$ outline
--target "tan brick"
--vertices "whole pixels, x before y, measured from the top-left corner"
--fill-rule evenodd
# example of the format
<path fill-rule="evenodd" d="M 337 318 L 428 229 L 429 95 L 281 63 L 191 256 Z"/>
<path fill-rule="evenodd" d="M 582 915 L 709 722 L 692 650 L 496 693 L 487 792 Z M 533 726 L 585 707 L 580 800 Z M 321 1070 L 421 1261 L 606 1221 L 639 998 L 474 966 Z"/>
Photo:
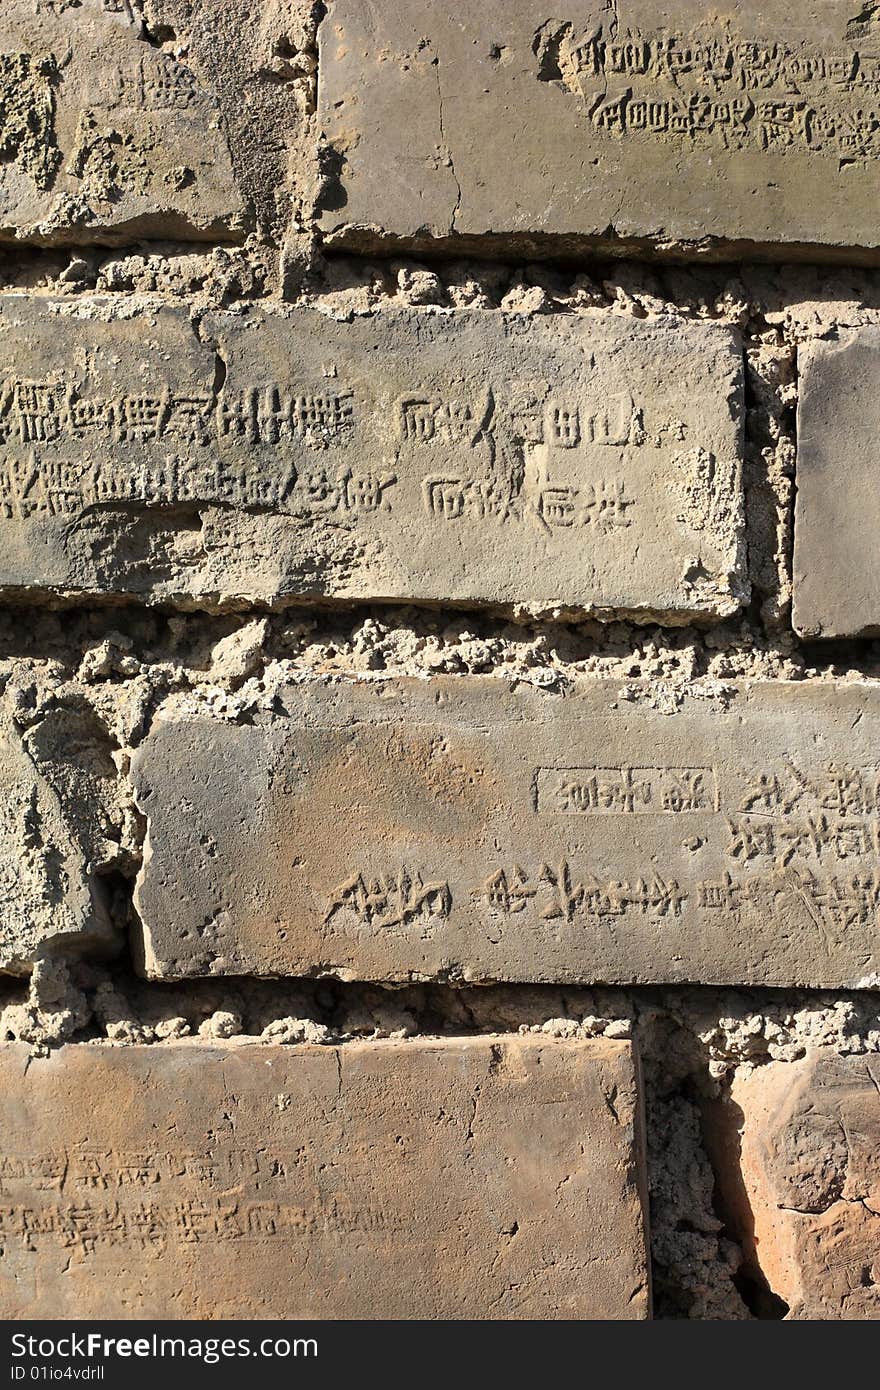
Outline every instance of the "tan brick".
<path fill-rule="evenodd" d="M 877 750 L 880 726 L 876 685 L 757 683 L 727 690 L 724 705 L 690 696 L 675 714 L 661 711 L 648 684 L 583 681 L 559 696 L 489 678 L 441 677 L 436 679 L 300 685 L 278 690 L 275 712 L 241 725 L 184 700 L 164 707 L 133 762 L 136 796 L 147 825 L 144 865 L 136 891 L 150 976 L 331 973 L 365 979 L 460 977 L 476 980 L 750 983 L 760 985 L 854 985 L 880 966 L 875 935 L 879 894 Z"/>
<path fill-rule="evenodd" d="M 643 1319 L 649 1311 L 642 1205 L 641 1124 L 633 1055 L 626 1043 L 484 1038 L 351 1045 L 340 1048 L 176 1045 L 162 1049 L 71 1046 L 33 1061 L 21 1046 L 0 1049 L 3 1130 L 0 1289 L 0 1316 L 67 1318 Z"/>
<path fill-rule="evenodd" d="M 187 602 L 273 601 L 295 596 L 515 603 L 686 620 L 691 614 L 731 614 L 746 597 L 741 473 L 742 367 L 739 338 L 721 326 L 563 316 L 526 322 L 483 311 L 438 314 L 402 308 L 340 324 L 312 310 L 207 315 L 196 338 L 186 310 L 169 307 L 120 311 L 118 300 L 11 296 L 0 302 L 0 510 L 0 585 L 136 595 Z"/>
<path fill-rule="evenodd" d="M 137 0 L 151 32 L 163 38 L 166 52 L 183 52 L 198 84 L 212 94 L 219 110 L 237 186 L 261 229 L 274 235 L 301 218 L 303 197 L 310 199 L 318 151 L 313 126 L 315 72 L 314 33 L 316 5 L 310 0 L 191 0 Z"/>
<path fill-rule="evenodd" d="M 30 0 L 4 0 L 0 17 L 0 238 L 56 243 L 122 240 L 144 235 L 191 238 L 241 238 L 247 207 L 236 184 L 218 100 L 187 64 L 143 40 L 140 19 L 126 0 L 84 0 L 78 5 L 36 5 Z"/>
<path fill-rule="evenodd" d="M 877 441 L 880 430 L 880 329 L 864 328 L 855 333 L 845 331 L 837 341 L 819 341 L 799 350 L 798 450 L 795 525 L 793 616 L 795 628 L 805 637 L 850 637 L 880 632 L 880 580 L 877 563 L 877 533 L 880 522 L 880 498 L 877 485 Z"/>
<path fill-rule="evenodd" d="M 7 709 L 0 718 L 0 971 L 24 973 L 36 959 L 63 953 L 110 948 L 113 938 L 106 902 L 89 843 L 89 823 L 99 818 L 93 798 L 60 759 L 55 761 L 51 776 L 46 775 L 40 744 L 53 742 L 51 720 L 25 737 L 10 721 Z"/>
<path fill-rule="evenodd" d="M 743 1 L 720 16 L 696 0 L 611 0 L 549 12 L 538 0 L 488 0 L 465 10 L 417 0 L 386 6 L 331 0 L 320 33 L 320 121 L 336 159 L 325 163 L 337 176 L 325 190 L 321 226 L 331 238 L 369 249 L 385 233 L 419 247 L 436 241 L 488 246 L 513 238 L 522 251 L 573 249 L 586 237 L 613 245 L 622 238 L 657 243 L 681 256 L 697 240 L 704 256 L 714 240 L 751 243 L 791 253 L 800 246 L 878 248 L 877 109 L 880 67 L 867 18 L 861 24 L 847 5 Z"/>
<path fill-rule="evenodd" d="M 801 1061 L 771 1063 L 734 1082 L 729 1106 L 742 1150 L 730 1170 L 737 1178 L 745 1251 L 754 1270 L 788 1306 L 790 1319 L 859 1320 L 880 1318 L 880 1263 L 877 1258 L 880 1223 L 880 1070 L 876 1056 L 840 1056 L 829 1048 L 818 1048 Z"/>

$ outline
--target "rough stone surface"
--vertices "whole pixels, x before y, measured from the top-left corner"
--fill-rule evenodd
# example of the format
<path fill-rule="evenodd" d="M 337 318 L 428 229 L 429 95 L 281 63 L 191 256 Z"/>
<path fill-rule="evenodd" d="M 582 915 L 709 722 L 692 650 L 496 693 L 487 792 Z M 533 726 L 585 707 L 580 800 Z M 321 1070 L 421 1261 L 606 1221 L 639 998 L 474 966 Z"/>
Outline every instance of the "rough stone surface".
<path fill-rule="evenodd" d="M 297 225 L 311 209 L 317 152 L 313 118 L 317 72 L 315 34 L 319 4 L 314 0 L 163 0 L 136 0 L 146 34 L 167 57 L 189 64 L 197 81 L 214 95 L 221 114 L 235 180 L 261 232 L 270 242 Z"/>
<path fill-rule="evenodd" d="M 60 242 L 90 242 L 142 235 L 206 238 L 240 237 L 248 208 L 235 179 L 221 111 L 214 93 L 200 82 L 191 67 L 148 42 L 140 20 L 127 0 L 84 0 L 80 5 L 36 4 L 31 0 L 4 0 L 0 24 L 0 238 Z"/>
<path fill-rule="evenodd" d="M 95 856 L 90 855 L 83 822 L 89 818 L 89 808 L 76 802 L 77 795 L 86 800 L 84 789 L 65 778 L 64 764 L 57 761 L 49 780 L 39 768 L 41 735 L 39 730 L 22 737 L 4 709 L 0 717 L 0 896 L 3 905 L 0 917 L 0 971 L 26 972 L 34 961 L 60 953 L 76 953 L 111 946 L 113 935 L 107 907 L 107 893 L 95 872 Z M 52 751 L 56 760 L 60 751 L 56 745 Z"/>
<path fill-rule="evenodd" d="M 745 685 L 721 708 L 691 698 L 671 717 L 651 705 L 649 685 L 589 682 L 559 697 L 483 679 L 439 678 L 429 682 L 294 686 L 277 692 L 272 714 L 238 725 L 194 708 L 162 711 L 132 763 L 137 800 L 147 825 L 143 868 L 134 899 L 144 927 L 146 972 L 152 976 L 333 973 L 360 979 L 446 978 L 523 980 L 855 985 L 878 968 L 878 706 L 871 690 L 853 685 L 816 689 L 787 683 Z"/>
<path fill-rule="evenodd" d="M 746 594 L 742 489 L 742 365 L 739 338 L 726 326 L 566 317 L 518 319 L 476 310 L 451 314 L 403 308 L 343 324 L 311 310 L 209 314 L 196 335 L 183 308 L 166 305 L 121 313 L 112 300 L 10 296 L 0 301 L 0 435 L 5 445 L 0 472 L 0 583 L 13 590 L 40 587 L 210 603 L 276 600 L 304 596 L 494 602 L 685 618 L 735 613 Z"/>
<path fill-rule="evenodd" d="M 794 563 L 793 614 L 795 626 L 804 637 L 846 637 L 880 633 L 880 574 L 877 563 L 877 531 L 880 518 L 880 473 L 876 444 L 880 430 L 880 328 L 864 328 L 855 334 L 843 333 L 838 341 L 815 341 L 799 353 L 798 452 Z"/>
<path fill-rule="evenodd" d="M 729 1185 L 739 1172 L 739 1190 L 730 1194 L 732 1208 L 740 1211 L 745 1256 L 773 1293 L 788 1305 L 787 1317 L 798 1320 L 874 1320 L 880 1318 L 880 1268 L 877 1261 L 880 1226 L 880 1072 L 876 1057 L 841 1057 L 829 1048 L 818 1048 L 797 1063 L 774 1063 L 735 1081 L 727 1104 L 730 1148 L 740 1148 L 739 1157 L 723 1168 Z"/>
<path fill-rule="evenodd" d="M 626 1043 L 499 1038 L 352 1045 L 343 1049 L 179 1046 L 167 1050 L 68 1047 L 29 1064 L 26 1048 L 6 1046 L 0 1055 L 4 1144 L 0 1309 L 4 1318 L 565 1318 L 642 1319 L 649 1311 L 642 1206 L 641 1115 L 632 1051 Z"/>
<path fill-rule="evenodd" d="M 330 0 L 320 35 L 319 123 L 327 141 L 321 224 L 328 236 L 369 247 L 385 232 L 415 245 L 468 239 L 511 240 L 534 249 L 554 238 L 573 245 L 581 238 L 663 243 L 749 242 L 778 253 L 808 243 L 823 248 L 877 248 L 880 69 L 873 12 L 832 0 L 791 9 L 781 4 L 742 3 L 720 15 L 691 0 L 617 0 L 559 9 L 554 18 L 538 0 L 490 0 L 463 13 L 425 0 L 403 0 L 393 6 L 359 0 Z"/>

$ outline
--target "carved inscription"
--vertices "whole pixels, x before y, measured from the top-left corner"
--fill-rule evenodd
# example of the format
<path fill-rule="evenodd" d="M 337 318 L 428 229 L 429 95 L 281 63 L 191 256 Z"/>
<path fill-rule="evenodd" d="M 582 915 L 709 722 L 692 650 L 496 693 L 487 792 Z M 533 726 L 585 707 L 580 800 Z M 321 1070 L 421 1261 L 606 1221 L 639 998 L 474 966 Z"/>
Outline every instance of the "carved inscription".
<path fill-rule="evenodd" d="M 398 870 L 374 876 L 360 872 L 343 882 L 334 890 L 324 915 L 325 922 L 329 922 L 338 911 L 352 913 L 362 925 L 380 930 L 408 927 L 420 921 L 430 930 L 434 919 L 448 917 L 453 906 L 448 882 L 425 882 L 420 871 L 402 867 Z"/>
<path fill-rule="evenodd" d="M 190 109 L 199 100 L 200 90 L 191 71 L 179 63 L 161 54 L 155 57 L 151 54 L 149 59 L 131 58 L 119 67 L 107 89 L 98 94 L 99 103 L 108 107 L 132 108 L 143 111 L 162 112 Z"/>
<path fill-rule="evenodd" d="M 673 717 L 654 710 L 649 687 L 630 688 L 627 702 L 612 682 L 587 683 L 560 698 L 460 676 L 374 688 L 297 687 L 283 697 L 288 720 L 245 729 L 219 725 L 210 715 L 160 718 L 134 760 L 139 804 L 149 819 L 147 863 L 136 890 L 149 974 L 157 976 L 325 971 L 363 978 L 458 976 L 471 979 L 665 981 L 853 986 L 876 968 L 880 899 L 880 705 L 874 688 L 764 684 L 735 690 L 723 710 L 693 699 Z M 216 797 L 204 794 L 204 761 L 221 758 L 232 786 L 247 779 L 258 827 L 243 835 L 237 816 L 218 820 Z M 201 847 L 203 835 L 219 847 L 223 873 Z M 547 762 L 556 749 L 567 754 L 564 766 Z"/>
<path fill-rule="evenodd" d="M 808 44 L 740 38 L 729 30 L 697 29 L 688 34 L 660 31 L 648 36 L 638 29 L 598 24 L 583 30 L 571 25 L 551 25 L 535 39 L 538 62 L 546 67 L 551 46 L 557 56 L 559 80 L 578 93 L 593 129 L 612 136 L 685 141 L 724 149 L 833 154 L 844 160 L 875 159 L 880 155 L 880 46 L 820 50 Z"/>
<path fill-rule="evenodd" d="M 205 315 L 197 339 L 184 313 L 171 308 L 118 317 L 111 300 L 65 302 L 11 295 L 0 302 L 0 518 L 11 524 L 0 538 L 0 575 L 7 584 L 41 583 L 124 589 L 185 581 L 189 592 L 215 594 L 220 582 L 255 599 L 310 591 L 386 597 L 549 602 L 593 609 L 733 613 L 744 598 L 740 464 L 741 352 L 732 332 L 713 326 L 594 322 L 572 316 L 510 324 L 499 314 L 467 310 L 440 317 L 403 309 L 341 325 L 309 310 Z M 202 564 L 151 569 L 150 535 L 163 556 L 165 519 L 184 508 L 204 516 Z M 114 535 L 130 529 L 132 516 L 146 519 L 145 564 L 127 541 L 114 550 Z M 29 552 L 43 556 L 44 574 L 19 571 Z M 658 391 L 657 359 L 669 364 L 669 378 Z M 39 550 L 17 539 L 39 528 Z M 3 569 L 4 541 L 15 563 Z M 698 488 L 704 509 L 687 503 Z"/>
<path fill-rule="evenodd" d="M 292 463 L 276 478 L 261 477 L 218 457 L 221 441 L 230 440 L 256 445 L 277 445 L 300 440 L 312 449 L 327 449 L 353 426 L 352 392 L 298 396 L 275 383 L 237 396 L 175 393 L 168 385 L 153 395 L 80 396 L 79 382 L 10 380 L 0 384 L 0 445 L 11 444 L 0 479 L 0 516 L 24 518 L 41 512 L 53 516 L 115 501 L 140 502 L 148 506 L 171 506 L 192 500 L 249 508 L 270 508 L 279 512 L 338 512 L 349 515 L 378 509 L 386 492 L 397 480 L 395 474 L 352 473 L 349 469 L 307 468 L 300 473 Z M 164 462 L 134 472 L 122 448 L 116 458 L 105 452 L 122 444 L 168 444 Z M 94 446 L 101 459 L 85 464 L 75 444 Z M 78 456 L 63 461 L 55 455 L 65 448 Z M 13 451 L 15 444 L 33 447 Z M 58 446 L 47 453 L 41 446 Z"/>
<path fill-rule="evenodd" d="M 680 917 L 687 896 L 675 880 L 666 881 L 656 875 L 632 880 L 600 880 L 588 872 L 578 876 L 567 859 L 550 864 L 544 862 L 532 873 L 516 864 L 509 871 L 503 867 L 490 874 L 478 888 L 471 891 L 470 896 L 492 913 L 504 917 L 521 910 L 527 899 L 533 899 L 535 910 L 542 922 L 563 921 L 570 924 L 575 918 L 622 916 L 631 910 L 643 916 L 660 917 Z"/>
<path fill-rule="evenodd" d="M 714 768 L 634 768 L 625 766 L 617 768 L 538 768 L 535 780 L 537 811 L 550 813 L 605 814 L 651 814 L 717 810 L 717 778 Z"/>
<path fill-rule="evenodd" d="M 0 507 L 3 515 L 25 517 L 40 511 L 54 515 L 117 499 L 162 506 L 195 499 L 293 512 L 307 511 L 355 513 L 376 510 L 398 479 L 395 472 L 353 474 L 350 470 L 288 465 L 280 479 L 247 479 L 215 458 L 225 441 L 246 446 L 306 446 L 305 453 L 356 444 L 374 422 L 368 418 L 377 407 L 361 386 L 302 393 L 294 384 L 273 381 L 260 388 L 180 395 L 165 383 L 153 394 L 84 395 L 82 381 L 54 377 L 43 381 L 12 378 L 0 382 L 0 444 L 33 446 L 24 457 L 11 453 L 0 479 Z M 423 402 L 406 401 L 401 408 L 400 436 L 403 450 L 435 441 L 466 451 L 484 441 L 486 462 L 517 462 L 486 479 L 425 477 L 420 481 L 425 510 L 430 517 L 450 522 L 459 518 L 533 521 L 543 527 L 595 526 L 601 531 L 632 524 L 626 512 L 635 505 L 623 479 L 602 479 L 583 488 L 551 484 L 552 468 L 542 458 L 534 491 L 525 491 L 525 463 L 536 448 L 573 450 L 582 442 L 603 445 L 645 445 L 640 412 L 629 397 L 625 428 L 615 428 L 608 413 L 585 414 L 582 435 L 579 406 L 549 397 L 543 413 L 533 417 L 530 428 L 520 410 L 497 404 L 491 390 L 482 404 L 435 399 L 426 415 Z M 78 459 L 67 464 L 56 461 L 53 450 L 45 460 L 38 446 L 94 445 L 102 451 L 122 444 L 164 442 L 178 451 L 164 466 L 140 475 L 128 473 L 124 454 L 84 467 Z M 210 451 L 210 461 L 185 456 L 185 445 Z M 510 394 L 515 401 L 523 388 L 514 382 Z M 479 411 L 481 424 L 471 425 Z"/>
<path fill-rule="evenodd" d="M 0 8 L 0 240 L 75 243 L 143 235 L 240 240 L 249 212 L 235 181 L 226 126 L 217 99 L 192 68 L 194 46 L 180 31 L 177 57 L 143 41 L 143 17 L 125 0 L 114 6 L 99 0 L 77 0 L 76 4 L 5 0 Z"/>
<path fill-rule="evenodd" d="M 29 1059 L 25 1047 L 0 1048 L 0 1113 L 4 1137 L 0 1171 L 0 1313 L 8 1319 L 24 1316 L 351 1317 L 480 1316 L 490 1304 L 500 1316 L 646 1316 L 637 1094 L 631 1050 L 623 1043 L 546 1042 L 502 1037 L 313 1048 L 172 1046 L 166 1049 L 63 1048 L 48 1059 Z M 425 1204 L 425 1184 L 440 1166 L 444 1174 L 444 1202 Z M 547 1150 L 539 1175 L 530 1159 L 537 1124 Z M 529 1272 L 541 1258 L 560 1271 L 529 1284 Z M 392 1252 L 388 1275 L 377 1284 L 374 1268 Z M 473 1094 L 485 1108 L 474 1123 Z M 515 1297 L 511 1285 L 534 1290 Z M 446 1252 L 438 1278 L 437 1250 Z"/>

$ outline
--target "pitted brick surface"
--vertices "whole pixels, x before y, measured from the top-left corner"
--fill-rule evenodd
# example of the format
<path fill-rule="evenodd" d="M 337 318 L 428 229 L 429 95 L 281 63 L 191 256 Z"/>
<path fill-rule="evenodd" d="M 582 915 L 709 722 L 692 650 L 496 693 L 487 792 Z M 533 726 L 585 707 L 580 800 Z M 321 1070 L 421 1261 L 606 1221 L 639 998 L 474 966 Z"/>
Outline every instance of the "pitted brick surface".
<path fill-rule="evenodd" d="M 278 693 L 279 716 L 264 715 L 243 726 L 200 712 L 160 715 L 136 756 L 133 775 L 148 834 L 135 902 L 144 928 L 146 971 L 153 976 L 334 973 L 353 979 L 463 978 L 467 980 L 666 982 L 853 986 L 878 967 L 873 930 L 878 906 L 877 701 L 868 689 L 776 683 L 745 685 L 724 711 L 690 700 L 674 715 L 651 708 L 648 688 L 589 681 L 559 697 L 479 677 L 353 685 L 301 684 Z"/>
<path fill-rule="evenodd" d="M 643 1319 L 649 1312 L 643 1223 L 640 1101 L 630 1046 L 613 1042 L 555 1042 L 504 1037 L 331 1048 L 67 1048 L 29 1065 L 25 1048 L 1 1050 L 4 1199 L 0 1307 L 5 1318 L 289 1318 Z"/>
<path fill-rule="evenodd" d="M 518 238 L 523 248 L 589 239 L 675 243 L 752 242 L 776 255 L 801 244 L 877 249 L 879 61 L 872 27 L 839 0 L 802 6 L 742 3 L 718 16 L 694 0 L 612 0 L 548 12 L 537 0 L 491 0 L 462 14 L 423 0 L 405 0 L 393 6 L 361 0 L 331 0 L 321 28 L 320 124 L 331 146 L 320 222 L 326 234 L 353 245 L 372 245 L 383 232 L 419 245 L 496 237 Z"/>

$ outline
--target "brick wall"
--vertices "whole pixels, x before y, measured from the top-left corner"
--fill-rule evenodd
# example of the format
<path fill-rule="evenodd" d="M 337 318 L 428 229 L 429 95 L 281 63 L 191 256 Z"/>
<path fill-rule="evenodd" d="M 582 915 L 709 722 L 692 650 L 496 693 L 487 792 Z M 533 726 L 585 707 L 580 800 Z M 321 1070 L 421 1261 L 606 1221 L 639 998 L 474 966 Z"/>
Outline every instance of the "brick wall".
<path fill-rule="evenodd" d="M 724 24 L 695 0 L 611 0 L 554 20 L 530 0 L 449 9 L 431 1 L 5 0 L 0 22 L 0 1063 L 0 1311 L 4 1317 L 871 1319 L 878 1314 L 876 1148 L 880 1035 L 880 584 L 875 556 L 880 310 L 880 28 L 836 1 L 799 12 L 743 3 Z"/>

